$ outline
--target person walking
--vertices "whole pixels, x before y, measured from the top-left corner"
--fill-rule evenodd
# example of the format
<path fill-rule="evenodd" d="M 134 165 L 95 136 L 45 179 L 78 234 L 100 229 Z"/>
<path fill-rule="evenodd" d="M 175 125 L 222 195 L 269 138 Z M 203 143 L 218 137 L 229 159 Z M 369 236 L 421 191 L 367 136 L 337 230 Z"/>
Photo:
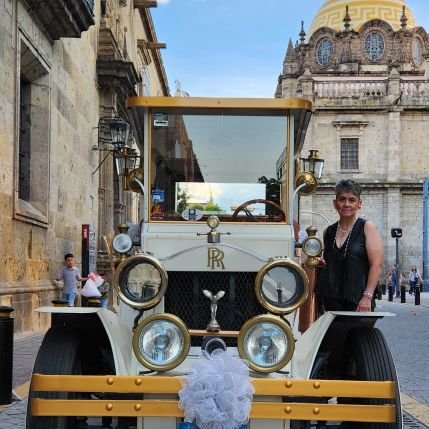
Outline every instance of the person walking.
<path fill-rule="evenodd" d="M 388 287 L 391 287 L 392 293 L 392 297 L 395 296 L 395 292 L 397 297 L 399 296 L 399 292 L 397 289 L 397 273 L 396 264 L 392 264 L 392 265 L 387 274 L 385 277 L 385 279 L 387 282 Z"/>
<path fill-rule="evenodd" d="M 409 283 L 410 287 L 409 292 L 412 296 L 415 292 L 416 286 L 420 281 L 421 283 L 421 277 L 418 270 L 417 270 L 416 266 L 413 266 L 410 271 L 409 276 Z"/>
<path fill-rule="evenodd" d="M 64 256 L 65 265 L 59 271 L 56 277 L 56 281 L 63 281 L 62 299 L 68 301 L 68 307 L 75 307 L 75 300 L 78 292 L 77 287 L 77 281 L 82 281 L 87 280 L 87 277 L 82 278 L 79 270 L 75 265 L 74 254 L 69 253 Z"/>
<path fill-rule="evenodd" d="M 98 285 L 98 289 L 101 294 L 100 299 L 99 297 L 100 302 L 100 306 L 103 308 L 108 308 L 108 303 L 110 284 L 106 281 L 106 277 L 105 273 L 100 273 L 100 275 L 103 279 L 104 281 L 99 287 Z"/>
<path fill-rule="evenodd" d="M 361 192 L 361 185 L 351 180 L 341 180 L 335 187 L 335 197 L 333 204 L 339 215 L 339 220 L 327 228 L 324 233 L 324 249 L 323 258 L 326 265 L 321 270 L 316 289 L 319 300 L 326 311 L 335 310 L 358 311 L 364 312 L 372 311 L 375 305 L 374 294 L 382 268 L 384 255 L 381 237 L 372 221 L 366 220 L 358 217 L 358 210 L 362 207 Z"/>

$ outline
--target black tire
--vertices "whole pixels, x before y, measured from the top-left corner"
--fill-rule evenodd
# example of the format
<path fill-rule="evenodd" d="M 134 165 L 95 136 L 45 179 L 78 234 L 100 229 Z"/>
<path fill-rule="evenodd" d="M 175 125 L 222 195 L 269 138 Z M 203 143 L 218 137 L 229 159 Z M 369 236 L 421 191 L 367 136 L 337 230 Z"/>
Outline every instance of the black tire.
<path fill-rule="evenodd" d="M 374 399 L 358 400 L 362 404 L 378 404 L 391 403 L 395 405 L 396 409 L 396 423 L 349 423 L 348 427 L 355 427 L 361 429 L 402 429 L 402 413 L 399 388 L 395 366 L 388 346 L 383 335 L 378 329 L 366 327 L 364 328 L 358 328 L 351 331 L 347 340 L 345 352 L 346 352 L 345 378 L 352 380 L 383 381 L 394 381 L 396 384 L 396 396 L 394 400 Z"/>
<path fill-rule="evenodd" d="M 40 348 L 35 363 L 33 373 L 48 374 L 63 374 L 68 375 L 81 373 L 81 368 L 79 354 L 79 336 L 77 332 L 71 328 L 66 326 L 54 326 L 47 331 Z M 31 415 L 31 398 L 58 399 L 67 399 L 71 395 L 67 393 L 57 393 L 53 392 L 45 393 L 33 392 L 30 385 L 30 391 L 28 397 L 26 424 L 26 429 L 76 429 L 78 425 L 75 417 L 36 417 Z"/>

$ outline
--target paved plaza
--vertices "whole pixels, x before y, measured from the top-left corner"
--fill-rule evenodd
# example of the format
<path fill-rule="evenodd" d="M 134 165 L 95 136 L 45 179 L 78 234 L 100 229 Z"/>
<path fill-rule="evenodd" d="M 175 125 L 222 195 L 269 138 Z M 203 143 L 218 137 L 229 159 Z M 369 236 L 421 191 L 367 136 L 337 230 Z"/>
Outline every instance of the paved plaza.
<path fill-rule="evenodd" d="M 427 369 L 427 356 L 429 340 L 429 292 L 423 292 L 421 296 L 421 306 L 414 305 L 414 297 L 407 295 L 407 303 L 400 303 L 400 298 L 394 298 L 393 302 L 389 302 L 385 294 L 382 300 L 377 301 L 377 311 L 388 311 L 398 315 L 395 317 L 386 317 L 377 322 L 377 327 L 381 329 L 388 342 L 395 360 L 401 386 L 403 407 L 405 412 L 404 421 L 404 428 L 429 428 L 429 373 Z M 25 429 L 26 402 L 31 374 L 35 356 L 43 338 L 45 332 L 32 332 L 16 336 L 14 340 L 14 360 L 13 383 L 15 400 L 8 406 L 0 406 L 0 429 Z"/>

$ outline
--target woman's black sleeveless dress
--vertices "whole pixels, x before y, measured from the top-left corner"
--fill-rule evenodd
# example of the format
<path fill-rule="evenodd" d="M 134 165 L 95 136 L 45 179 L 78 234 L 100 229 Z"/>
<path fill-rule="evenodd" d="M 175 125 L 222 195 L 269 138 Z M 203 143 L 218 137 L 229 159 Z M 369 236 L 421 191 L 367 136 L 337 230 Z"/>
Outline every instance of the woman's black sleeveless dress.
<path fill-rule="evenodd" d="M 369 263 L 365 245 L 365 236 L 364 232 L 365 220 L 358 217 L 353 227 L 349 240 L 346 239 L 340 248 L 336 247 L 335 239 L 338 222 L 329 226 L 325 232 L 324 241 L 324 258 L 327 264 L 321 270 L 317 284 L 317 293 L 319 300 L 324 306 L 326 310 L 338 310 L 355 311 L 358 303 L 362 297 L 367 284 L 369 268 Z"/>

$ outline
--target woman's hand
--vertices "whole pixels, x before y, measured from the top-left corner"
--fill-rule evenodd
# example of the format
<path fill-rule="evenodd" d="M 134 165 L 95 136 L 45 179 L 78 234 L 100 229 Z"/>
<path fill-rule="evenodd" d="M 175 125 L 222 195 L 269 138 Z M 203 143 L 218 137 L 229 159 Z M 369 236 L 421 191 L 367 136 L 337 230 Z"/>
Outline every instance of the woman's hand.
<path fill-rule="evenodd" d="M 371 304 L 372 300 L 371 298 L 365 295 L 364 294 L 358 304 L 356 311 L 361 312 L 371 312 L 372 310 Z"/>

